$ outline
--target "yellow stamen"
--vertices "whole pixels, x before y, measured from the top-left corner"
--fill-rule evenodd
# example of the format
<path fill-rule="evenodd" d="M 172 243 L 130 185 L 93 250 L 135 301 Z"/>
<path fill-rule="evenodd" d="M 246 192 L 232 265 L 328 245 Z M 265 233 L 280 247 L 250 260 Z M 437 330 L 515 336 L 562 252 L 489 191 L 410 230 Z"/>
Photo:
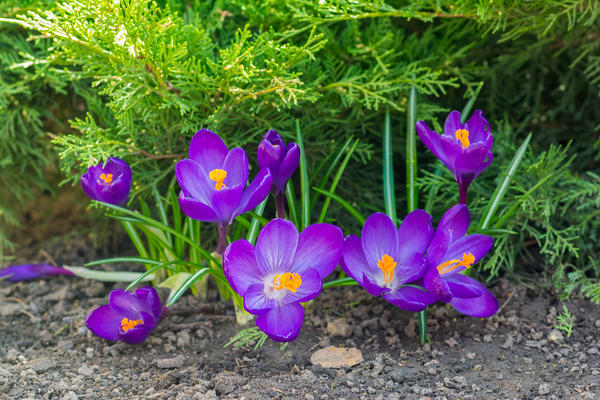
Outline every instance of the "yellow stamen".
<path fill-rule="evenodd" d="M 378 260 L 378 266 L 383 272 L 385 282 L 388 282 L 392 280 L 394 275 L 394 270 L 397 264 L 391 256 L 384 254 L 380 260 Z"/>
<path fill-rule="evenodd" d="M 219 190 L 226 186 L 224 184 L 223 182 L 227 175 L 227 171 L 220 169 L 215 169 L 209 172 L 209 179 L 210 179 L 216 182 L 215 186 L 215 190 Z"/>
<path fill-rule="evenodd" d="M 457 259 L 450 260 L 443 263 L 438 266 L 437 265 L 437 269 L 440 274 L 445 274 L 454 271 L 457 267 L 463 266 L 468 269 L 470 268 L 475 261 L 475 256 L 471 253 L 463 253 L 462 261 Z"/>
<path fill-rule="evenodd" d="M 141 320 L 130 320 L 124 317 L 121 321 L 121 329 L 125 332 L 126 332 L 130 329 L 134 328 L 134 327 L 143 323 L 143 321 Z"/>
<path fill-rule="evenodd" d="M 462 145 L 463 150 L 469 147 L 470 143 L 469 138 L 469 131 L 465 129 L 460 129 L 456 130 L 455 135 L 456 139 L 460 141 Z"/>
<path fill-rule="evenodd" d="M 301 286 L 302 282 L 300 274 L 294 273 L 290 273 L 288 272 L 283 274 L 277 275 L 273 278 L 273 285 L 272 285 L 275 290 L 280 290 L 284 288 L 294 293 L 295 293 L 297 289 Z"/>
<path fill-rule="evenodd" d="M 113 174 L 106 174 L 102 173 L 100 176 L 100 179 L 106 184 L 110 185 L 112 182 L 113 178 Z"/>

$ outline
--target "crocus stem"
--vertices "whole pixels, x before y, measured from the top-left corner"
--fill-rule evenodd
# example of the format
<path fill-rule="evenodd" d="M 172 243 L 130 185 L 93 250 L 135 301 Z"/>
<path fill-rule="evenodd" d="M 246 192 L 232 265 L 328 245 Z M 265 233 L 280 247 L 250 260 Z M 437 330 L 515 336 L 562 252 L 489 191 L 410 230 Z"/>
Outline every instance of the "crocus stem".
<path fill-rule="evenodd" d="M 276 214 L 277 218 L 287 219 L 287 216 L 285 204 L 286 200 L 285 195 L 284 193 L 278 193 L 275 195 L 276 209 Z"/>
<path fill-rule="evenodd" d="M 462 204 L 466 204 L 467 202 L 467 194 L 468 186 L 459 184 L 459 202 Z"/>
<path fill-rule="evenodd" d="M 215 251 L 220 257 L 224 252 L 227 245 L 227 237 L 228 227 L 226 226 L 218 226 L 219 236 L 219 241 Z"/>

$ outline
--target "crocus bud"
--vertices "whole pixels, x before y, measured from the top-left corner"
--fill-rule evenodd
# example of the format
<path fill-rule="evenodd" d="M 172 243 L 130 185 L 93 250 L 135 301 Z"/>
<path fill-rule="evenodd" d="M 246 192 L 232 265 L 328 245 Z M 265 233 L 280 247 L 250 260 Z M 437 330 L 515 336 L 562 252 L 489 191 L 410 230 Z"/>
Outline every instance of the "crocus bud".
<path fill-rule="evenodd" d="M 50 275 L 74 275 L 74 273 L 69 270 L 47 264 L 25 264 L 21 265 L 10 266 L 0 270 L 0 280 L 5 280 L 10 282 L 14 282 L 30 280 L 38 278 L 43 278 Z"/>
<path fill-rule="evenodd" d="M 269 130 L 265 135 L 258 147 L 257 156 L 258 164 L 260 168 L 269 168 L 273 177 L 273 190 L 276 194 L 284 192 L 286 183 L 295 171 L 298 166 L 300 157 L 300 152 L 297 144 L 292 142 L 286 145 L 280 135 L 274 130 Z"/>
<path fill-rule="evenodd" d="M 81 184 L 84 191 L 91 199 L 116 205 L 121 205 L 127 202 L 129 195 L 132 179 L 132 174 L 130 166 L 124 161 L 115 157 L 109 157 L 105 164 L 99 164 L 88 168 L 88 172 L 82 175 L 81 180 Z"/>

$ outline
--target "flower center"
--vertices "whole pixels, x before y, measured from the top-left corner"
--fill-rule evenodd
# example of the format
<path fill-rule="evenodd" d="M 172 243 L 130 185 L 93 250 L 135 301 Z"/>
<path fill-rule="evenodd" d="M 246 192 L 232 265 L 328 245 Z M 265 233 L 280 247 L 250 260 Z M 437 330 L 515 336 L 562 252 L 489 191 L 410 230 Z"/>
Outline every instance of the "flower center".
<path fill-rule="evenodd" d="M 378 262 L 378 267 L 382 270 L 385 282 L 390 282 L 393 278 L 394 274 L 394 270 L 397 264 L 391 256 L 384 254 L 382 258 Z"/>
<path fill-rule="evenodd" d="M 215 169 L 209 172 L 209 179 L 210 179 L 216 182 L 215 186 L 215 190 L 220 190 L 225 186 L 223 182 L 227 175 L 227 171 L 220 169 Z"/>
<path fill-rule="evenodd" d="M 273 282 L 272 287 L 276 290 L 286 289 L 294 293 L 295 293 L 297 289 L 301 286 L 302 282 L 301 277 L 298 273 L 291 273 L 287 272 L 282 274 L 277 275 L 273 278 Z"/>
<path fill-rule="evenodd" d="M 469 138 L 469 131 L 465 129 L 460 129 L 456 130 L 455 135 L 456 139 L 460 141 L 462 145 L 463 150 L 469 147 L 470 143 Z"/>
<path fill-rule="evenodd" d="M 113 174 L 108 174 L 102 173 L 100 176 L 100 180 L 101 180 L 106 184 L 110 186 L 113 180 Z"/>
<path fill-rule="evenodd" d="M 438 266 L 437 265 L 437 269 L 440 274 L 445 274 L 450 272 L 463 265 L 466 269 L 470 268 L 475 261 L 475 256 L 471 253 L 463 253 L 462 261 L 457 259 L 450 260 L 443 263 Z"/>
<path fill-rule="evenodd" d="M 143 321 L 141 320 L 130 320 L 126 318 L 121 319 L 121 324 L 120 326 L 123 331 L 126 332 L 130 329 L 134 328 L 134 327 L 143 323 Z"/>

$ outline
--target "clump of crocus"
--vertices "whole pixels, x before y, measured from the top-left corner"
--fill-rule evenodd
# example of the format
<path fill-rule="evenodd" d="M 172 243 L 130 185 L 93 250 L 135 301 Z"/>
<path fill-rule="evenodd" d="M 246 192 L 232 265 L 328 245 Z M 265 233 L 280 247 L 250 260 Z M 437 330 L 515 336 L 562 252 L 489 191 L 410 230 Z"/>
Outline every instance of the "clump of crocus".
<path fill-rule="evenodd" d="M 119 289 L 111 291 L 109 298 L 109 304 L 101 306 L 90 313 L 86 321 L 87 327 L 95 334 L 105 339 L 113 341 L 121 341 L 131 344 L 136 344 L 144 341 L 160 321 L 162 309 L 161 301 L 155 289 L 151 287 L 143 287 L 136 290 L 135 294 Z"/>
<path fill-rule="evenodd" d="M 455 110 L 450 113 L 446 120 L 443 134 L 439 135 L 434 131 L 430 130 L 426 122 L 418 121 L 416 126 L 419 137 L 425 145 L 453 174 L 459 186 L 460 203 L 466 204 L 467 199 L 467 193 L 470 183 L 484 170 L 489 166 L 493 159 L 491 151 L 493 140 L 488 121 L 484 118 L 482 110 L 476 110 L 471 117 L 465 124 L 461 124 L 461 114 Z"/>
<path fill-rule="evenodd" d="M 406 216 L 398 229 L 390 218 L 382 213 L 372 214 L 366 221 L 363 227 L 361 239 L 351 234 L 345 240 L 341 265 L 345 272 L 354 279 L 372 295 L 377 296 L 381 295 L 384 299 L 401 308 L 410 311 L 422 311 L 429 304 L 435 302 L 435 298 L 429 293 L 412 285 L 404 286 L 421 278 L 425 272 L 426 266 L 424 256 L 433 235 L 432 218 L 428 213 L 422 210 L 415 210 Z"/>
<path fill-rule="evenodd" d="M 84 191 L 91 199 L 116 205 L 121 205 L 127 202 L 131 186 L 132 178 L 132 172 L 130 166 L 124 161 L 115 157 L 109 157 L 105 163 L 89 167 L 87 173 L 84 173 L 81 178 L 81 184 Z"/>
<path fill-rule="evenodd" d="M 52 275 L 74 275 L 74 273 L 67 269 L 46 264 L 40 263 L 42 264 L 27 264 L 10 266 L 0 270 L 0 280 L 5 280 L 10 282 L 14 282 L 30 280 L 38 278 L 43 278 Z"/>
<path fill-rule="evenodd" d="M 285 213 L 284 203 L 285 199 L 284 193 L 287 182 L 298 167 L 300 158 L 300 150 L 296 143 L 291 142 L 286 145 L 281 136 L 274 130 L 269 130 L 265 135 L 258 147 L 257 154 L 257 160 L 260 168 L 268 168 L 273 176 L 273 183 L 272 190 L 276 198 L 277 210 L 277 215 L 282 218 Z"/>
<path fill-rule="evenodd" d="M 286 342 L 294 340 L 299 334 L 304 319 L 304 308 L 300 303 L 311 300 L 320 294 L 322 287 L 322 280 L 334 270 L 341 255 L 343 244 L 343 235 L 341 229 L 336 226 L 322 223 L 310 225 L 300 234 L 291 222 L 281 219 L 274 219 L 265 226 L 260 233 L 255 247 L 247 240 L 239 240 L 230 244 L 223 255 L 223 270 L 231 286 L 244 300 L 244 307 L 248 312 L 257 315 L 256 325 L 275 341 Z"/>
<path fill-rule="evenodd" d="M 427 268 L 424 278 L 424 286 L 436 299 L 451 305 L 458 311 L 464 314 L 475 317 L 487 317 L 496 313 L 499 306 L 495 297 L 483 284 L 461 273 L 485 256 L 493 244 L 493 239 L 487 235 L 479 234 L 466 235 L 470 221 L 470 214 L 466 205 L 458 204 L 447 211 L 442 218 L 430 243 L 426 258 Z"/>
<path fill-rule="evenodd" d="M 248 161 L 246 153 L 240 148 L 229 149 L 218 135 L 208 130 L 204 129 L 196 133 L 192 139 L 189 148 L 189 158 L 179 161 L 176 166 L 176 177 L 182 189 L 179 198 L 179 204 L 183 212 L 189 217 L 201 221 L 217 223 L 220 229 L 220 244 L 217 249 L 217 253 L 221 254 L 226 244 L 226 229 L 234 218 L 254 208 L 267 197 L 272 185 L 272 178 L 268 168 L 262 168 L 246 189 L 246 185 L 248 178 Z"/>

